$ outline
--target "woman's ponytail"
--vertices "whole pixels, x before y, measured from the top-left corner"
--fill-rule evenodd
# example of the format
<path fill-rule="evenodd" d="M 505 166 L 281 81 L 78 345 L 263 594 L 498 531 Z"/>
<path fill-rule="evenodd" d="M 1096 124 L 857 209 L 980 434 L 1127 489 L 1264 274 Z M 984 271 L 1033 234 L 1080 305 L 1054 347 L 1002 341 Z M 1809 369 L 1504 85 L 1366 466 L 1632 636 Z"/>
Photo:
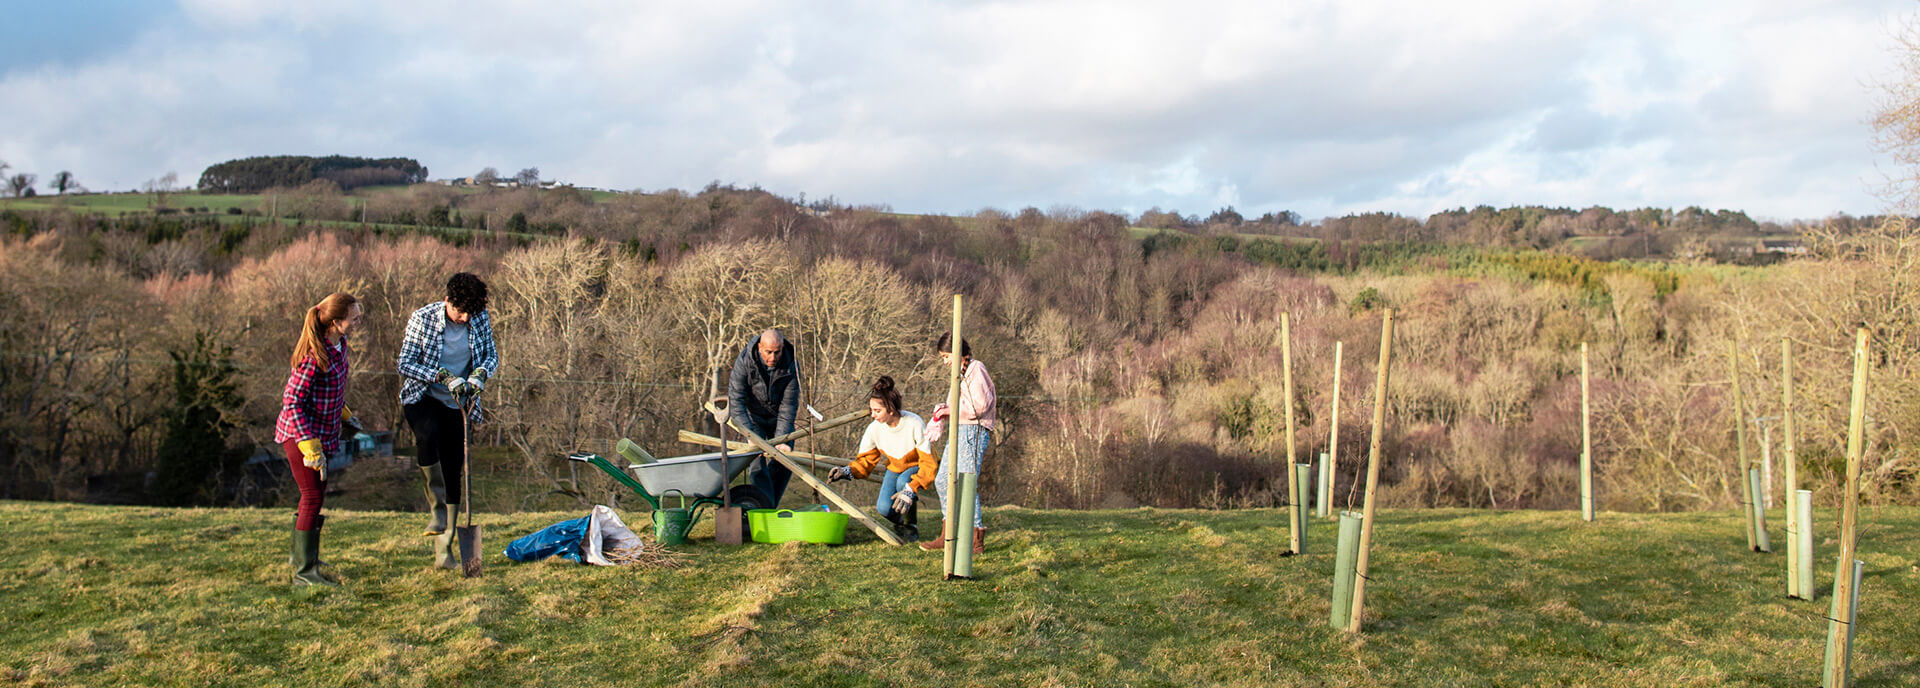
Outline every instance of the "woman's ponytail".
<path fill-rule="evenodd" d="M 343 292 L 335 292 L 318 304 L 308 309 L 304 317 L 300 335 L 290 359 L 290 367 L 298 367 L 302 361 L 312 358 L 320 372 L 330 371 L 330 358 L 325 352 L 324 332 L 335 322 L 346 318 L 357 303 L 357 298 Z"/>

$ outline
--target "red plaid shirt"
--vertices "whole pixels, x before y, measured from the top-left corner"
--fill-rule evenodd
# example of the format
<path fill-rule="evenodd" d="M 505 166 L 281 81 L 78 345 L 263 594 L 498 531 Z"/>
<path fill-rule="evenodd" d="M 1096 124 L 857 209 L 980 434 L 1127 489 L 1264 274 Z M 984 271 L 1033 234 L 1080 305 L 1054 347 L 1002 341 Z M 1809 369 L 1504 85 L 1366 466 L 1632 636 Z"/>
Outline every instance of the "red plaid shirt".
<path fill-rule="evenodd" d="M 306 359 L 292 369 L 283 396 L 283 405 L 276 424 L 275 441 L 321 439 L 326 456 L 339 451 L 342 412 L 344 408 L 349 368 L 347 347 L 343 342 L 337 346 L 322 346 L 329 357 L 329 370 L 321 371 L 312 357 Z"/>

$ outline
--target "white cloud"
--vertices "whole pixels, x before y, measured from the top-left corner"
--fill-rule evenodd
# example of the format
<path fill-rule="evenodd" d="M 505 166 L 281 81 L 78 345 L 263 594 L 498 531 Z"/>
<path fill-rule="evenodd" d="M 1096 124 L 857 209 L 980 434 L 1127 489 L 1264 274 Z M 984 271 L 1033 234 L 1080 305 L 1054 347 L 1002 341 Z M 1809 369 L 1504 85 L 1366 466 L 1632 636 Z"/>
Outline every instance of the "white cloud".
<path fill-rule="evenodd" d="M 93 185 L 123 188 L 174 169 L 190 180 L 205 165 L 246 154 L 323 153 L 417 156 L 439 176 L 537 165 L 549 177 L 614 188 L 699 187 L 711 179 L 928 212 L 1059 204 L 1136 211 L 1152 206 L 1203 215 L 1230 203 L 1249 215 L 1290 208 L 1310 217 L 1378 209 L 1417 215 L 1463 204 L 1726 206 L 1782 218 L 1873 211 L 1869 82 L 1890 76 L 1892 25 L 1906 3 L 1716 2 L 1417 3 L 1405 2 L 1041 2 L 807 5 L 775 2 L 667 3 L 651 6 L 616 0 L 535 6 L 505 0 L 305 3 L 183 0 L 176 15 L 129 44 L 74 62 L 0 65 L 0 157 L 26 171 L 71 169 Z"/>

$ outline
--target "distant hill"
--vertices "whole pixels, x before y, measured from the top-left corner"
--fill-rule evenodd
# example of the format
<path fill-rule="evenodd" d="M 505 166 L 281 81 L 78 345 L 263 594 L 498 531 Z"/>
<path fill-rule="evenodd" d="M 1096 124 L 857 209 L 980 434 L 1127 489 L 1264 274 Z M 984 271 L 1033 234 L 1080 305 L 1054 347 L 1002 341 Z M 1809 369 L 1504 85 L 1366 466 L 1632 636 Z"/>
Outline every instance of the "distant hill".
<path fill-rule="evenodd" d="M 366 186 L 421 183 L 427 179 L 428 169 L 416 160 L 409 158 L 387 158 L 379 159 L 339 156 L 322 157 L 304 156 L 261 156 L 227 161 L 210 166 L 202 173 L 197 186 L 202 191 L 228 193 L 256 193 L 272 187 L 296 187 L 318 179 L 331 180 L 343 190 Z"/>

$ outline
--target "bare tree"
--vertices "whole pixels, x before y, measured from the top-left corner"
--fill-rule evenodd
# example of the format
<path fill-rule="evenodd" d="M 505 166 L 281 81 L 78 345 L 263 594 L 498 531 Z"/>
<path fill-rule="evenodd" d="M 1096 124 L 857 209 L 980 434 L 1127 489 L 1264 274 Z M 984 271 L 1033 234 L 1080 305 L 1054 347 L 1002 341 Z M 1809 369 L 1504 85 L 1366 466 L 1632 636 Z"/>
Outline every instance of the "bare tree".
<path fill-rule="evenodd" d="M 6 185 L 11 197 L 22 197 L 28 193 L 37 179 L 37 175 L 29 173 L 19 173 L 7 178 Z"/>
<path fill-rule="evenodd" d="M 499 178 L 499 173 L 496 168 L 488 166 L 484 168 L 479 172 L 474 175 L 473 180 L 477 185 L 491 187 Z"/>
<path fill-rule="evenodd" d="M 522 186 L 530 186 L 537 185 L 540 181 L 541 171 L 536 167 L 530 167 L 521 170 L 514 176 L 514 180 Z"/>
<path fill-rule="evenodd" d="M 161 208 L 165 207 L 167 198 L 176 190 L 178 182 L 178 176 L 176 172 L 170 171 L 164 175 L 143 184 L 142 191 L 150 195 L 150 207 Z"/>

